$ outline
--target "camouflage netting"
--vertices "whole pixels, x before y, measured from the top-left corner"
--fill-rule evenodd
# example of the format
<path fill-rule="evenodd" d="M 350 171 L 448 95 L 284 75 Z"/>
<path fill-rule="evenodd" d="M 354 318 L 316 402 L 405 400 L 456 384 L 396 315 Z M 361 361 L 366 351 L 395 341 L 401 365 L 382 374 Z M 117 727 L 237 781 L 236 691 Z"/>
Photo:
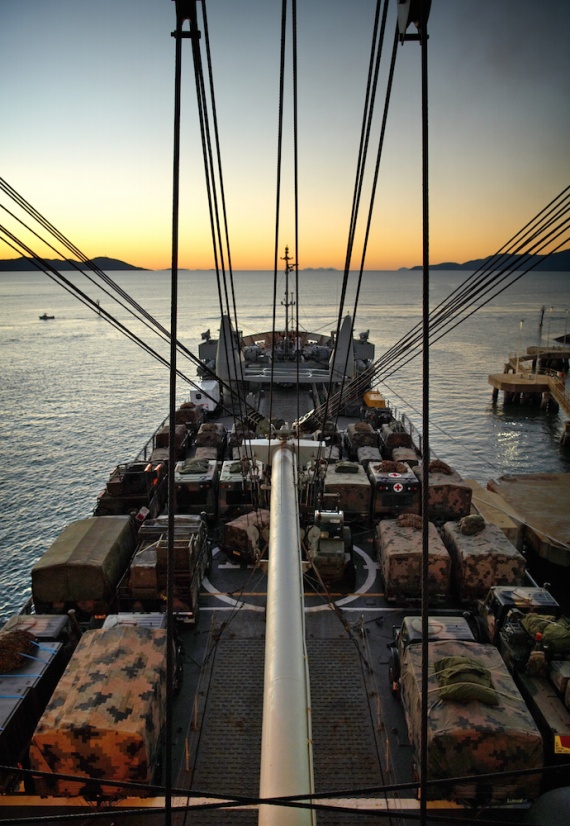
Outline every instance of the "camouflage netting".
<path fill-rule="evenodd" d="M 82 776 L 100 781 L 150 782 L 164 722 L 166 681 L 166 631 L 138 626 L 118 625 L 112 628 L 93 630 L 84 634 L 37 727 L 30 746 L 30 767 L 39 771 Z M 66 796 L 102 794 L 109 797 L 120 797 L 129 794 L 109 786 L 56 779 L 52 780 L 43 778 L 36 781 L 38 793 Z"/>
<path fill-rule="evenodd" d="M 177 468 L 177 472 L 182 475 L 187 474 L 202 474 L 207 473 L 209 466 L 209 459 L 192 458 L 187 460 L 184 462 L 179 464 Z"/>
<path fill-rule="evenodd" d="M 465 535 L 474 535 L 482 532 L 486 526 L 486 520 L 479 514 L 470 514 L 461 518 L 458 523 L 458 527 L 461 533 Z"/>
<path fill-rule="evenodd" d="M 196 447 L 213 447 L 218 448 L 223 444 L 226 438 L 226 431 L 222 424 L 212 422 L 202 424 L 196 437 Z"/>
<path fill-rule="evenodd" d="M 398 526 L 405 527 L 411 527 L 417 530 L 421 530 L 423 521 L 421 515 L 417 514 L 407 513 L 405 514 L 401 514 L 398 516 L 396 521 Z"/>
<path fill-rule="evenodd" d="M 179 409 L 175 413 L 175 420 L 176 424 L 195 425 L 203 420 L 203 411 L 194 404 L 190 402 L 186 402 L 181 404 Z"/>
<path fill-rule="evenodd" d="M 566 617 L 562 617 L 558 620 L 553 616 L 546 616 L 530 613 L 521 620 L 521 623 L 533 639 L 534 639 L 539 632 L 542 636 L 542 645 L 550 654 L 557 655 L 570 653 L 570 619 Z"/>
<path fill-rule="evenodd" d="M 451 467 L 446 463 L 439 459 L 435 459 L 430 462 L 428 468 L 429 473 L 442 473 L 448 475 L 452 475 L 453 471 Z"/>
<path fill-rule="evenodd" d="M 375 471 L 378 473 L 409 473 L 409 467 L 406 463 L 389 460 L 384 460 L 378 464 L 380 465 L 375 466 Z"/>
<path fill-rule="evenodd" d="M 15 630 L 0 634 L 0 671 L 4 673 L 12 671 L 16 669 L 22 665 L 27 655 L 33 652 L 36 647 L 36 637 L 32 634 L 23 630 Z"/>
<path fill-rule="evenodd" d="M 447 640 L 430 643 L 428 647 L 428 780 L 543 767 L 542 738 L 524 702 L 497 649 L 490 645 Z M 434 664 L 445 657 L 468 656 L 489 672 L 498 702 L 494 706 L 476 700 L 461 702 L 442 699 Z M 491 781 L 473 781 L 439 786 L 429 791 L 430 798 L 444 797 L 481 803 L 520 799 L 532 799 L 539 794 L 540 773 L 520 778 L 496 777 Z M 421 645 L 409 645 L 401 659 L 401 687 L 410 741 L 418 757 L 420 751 L 421 713 Z"/>

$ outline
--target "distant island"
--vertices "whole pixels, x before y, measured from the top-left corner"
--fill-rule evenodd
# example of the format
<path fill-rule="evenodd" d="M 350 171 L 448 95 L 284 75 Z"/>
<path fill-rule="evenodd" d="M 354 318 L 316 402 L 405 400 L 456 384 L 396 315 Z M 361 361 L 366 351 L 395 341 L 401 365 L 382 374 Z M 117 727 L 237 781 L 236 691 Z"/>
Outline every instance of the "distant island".
<path fill-rule="evenodd" d="M 58 271 L 67 271 L 79 269 L 87 269 L 90 263 L 96 268 L 106 271 L 111 270 L 145 270 L 146 268 L 135 266 L 116 259 L 105 257 L 96 257 L 86 263 L 72 260 L 48 259 L 42 259 L 42 264 L 46 263 Z M 0 271 L 6 272 L 37 271 L 38 267 L 34 263 L 35 258 L 21 257 L 14 259 L 0 259 Z"/>
<path fill-rule="evenodd" d="M 513 268 L 513 261 L 524 259 L 524 268 L 528 269 L 529 265 L 536 264 L 533 269 L 537 271 L 558 272 L 570 272 L 570 248 L 547 256 L 535 255 L 528 258 L 522 255 L 514 256 L 509 256 L 510 267 Z M 104 271 L 153 271 L 148 268 L 133 265 L 117 259 L 106 257 L 96 257 L 90 260 L 94 267 Z M 430 263 L 430 270 L 444 270 L 475 271 L 486 266 L 495 256 L 489 256 L 485 258 L 475 259 L 462 263 L 452 262 Z M 0 259 L 0 272 L 9 272 L 32 271 L 39 269 L 33 263 L 34 259 L 26 257 L 11 259 Z M 76 269 L 86 269 L 88 264 L 78 261 L 54 259 L 43 259 L 43 261 L 58 271 L 68 271 Z M 337 272 L 336 267 L 307 267 L 300 270 L 304 272 Z M 411 267 L 401 267 L 396 271 L 422 271 L 422 264 Z M 215 272 L 214 268 L 209 270 L 198 270 Z"/>
<path fill-rule="evenodd" d="M 522 255 L 514 256 L 509 256 L 510 268 L 513 266 L 513 260 L 520 260 L 524 259 L 524 268 L 526 269 L 536 263 L 536 265 L 532 268 L 536 271 L 561 272 L 570 272 L 570 248 L 548 256 L 534 255 L 528 258 Z M 481 268 L 497 256 L 488 256 L 485 258 L 472 260 L 462 264 L 454 262 L 446 262 L 438 264 L 430 263 L 430 270 L 466 270 L 473 271 Z M 422 270 L 422 265 L 418 265 L 410 268 L 401 267 L 400 270 L 406 270 L 415 271 Z"/>

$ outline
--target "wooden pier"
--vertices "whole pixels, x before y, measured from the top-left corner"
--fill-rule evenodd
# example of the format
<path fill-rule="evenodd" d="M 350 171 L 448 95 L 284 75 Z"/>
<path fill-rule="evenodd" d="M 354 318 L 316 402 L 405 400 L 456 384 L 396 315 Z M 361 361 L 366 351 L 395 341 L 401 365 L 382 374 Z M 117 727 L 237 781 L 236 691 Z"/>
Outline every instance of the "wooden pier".
<path fill-rule="evenodd" d="M 546 407 L 553 404 L 557 405 L 570 420 L 570 397 L 566 391 L 563 373 L 548 369 L 537 372 L 538 360 L 550 361 L 555 358 L 567 363 L 570 358 L 570 348 L 558 348 L 546 350 L 530 346 L 525 355 L 510 356 L 505 365 L 503 373 L 488 375 L 488 382 L 493 386 L 493 399 L 497 400 L 499 392 L 504 392 L 504 402 L 540 403 Z M 570 429 L 569 422 L 565 421 L 561 440 L 563 444 L 570 443 Z"/>

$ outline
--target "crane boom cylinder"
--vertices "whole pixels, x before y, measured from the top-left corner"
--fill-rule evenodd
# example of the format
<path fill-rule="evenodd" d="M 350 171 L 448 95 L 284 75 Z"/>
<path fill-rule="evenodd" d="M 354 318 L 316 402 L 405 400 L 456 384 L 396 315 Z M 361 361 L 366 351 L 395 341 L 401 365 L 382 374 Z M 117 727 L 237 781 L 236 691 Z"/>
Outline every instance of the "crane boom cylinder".
<path fill-rule="evenodd" d="M 273 455 L 271 483 L 271 514 L 266 621 L 266 642 L 260 787 L 260 798 L 273 798 L 288 795 L 311 794 L 313 790 L 309 682 L 305 638 L 304 605 L 298 506 L 295 481 L 295 455 L 285 444 Z M 307 809 L 260 805 L 258 823 L 263 826 L 312 826 L 314 813 Z"/>

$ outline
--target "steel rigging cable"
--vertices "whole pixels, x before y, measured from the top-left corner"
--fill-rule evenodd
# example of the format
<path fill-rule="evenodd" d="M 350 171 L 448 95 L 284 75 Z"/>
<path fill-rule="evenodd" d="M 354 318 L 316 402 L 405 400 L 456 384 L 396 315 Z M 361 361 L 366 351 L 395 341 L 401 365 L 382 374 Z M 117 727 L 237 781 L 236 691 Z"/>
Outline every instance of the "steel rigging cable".
<path fill-rule="evenodd" d="M 388 0 L 384 0 L 384 6 L 380 22 L 381 0 L 377 0 L 370 52 L 366 89 L 356 170 L 343 277 L 337 322 L 335 341 L 338 345 L 343 316 L 358 218 L 375 104 L 381 58 L 383 49 L 388 9 Z M 339 365 L 334 358 L 333 365 L 338 372 L 340 366 L 343 375 L 339 394 L 340 398 L 344 393 L 345 378 L 350 350 L 348 347 L 344 365 Z M 322 419 L 326 423 L 328 416 L 328 407 L 333 385 L 334 369 L 331 369 L 329 384 Z M 340 404 L 331 412 L 336 422 L 340 410 Z M 353 324 L 358 300 L 358 286 L 352 320 Z M 388 94 L 385 104 L 385 115 L 386 115 L 389 99 Z M 352 342 L 353 328 L 352 326 L 350 339 Z M 378 155 L 382 152 L 380 144 Z M 376 167 L 378 170 L 379 156 Z"/>
<path fill-rule="evenodd" d="M 2 239 L 6 245 L 18 253 L 27 255 L 33 265 L 62 287 L 87 307 L 105 320 L 164 366 L 169 368 L 169 360 L 165 358 L 103 307 L 81 290 L 79 286 L 73 283 L 47 261 L 4 226 L 0 225 L 0 232 L 4 235 Z M 109 291 L 98 285 L 92 276 L 73 261 L 66 259 L 73 269 L 86 278 L 116 302 L 136 319 L 166 342 L 170 341 L 169 333 L 152 315 L 141 309 L 148 321 L 140 318 Z M 177 342 L 178 350 L 186 358 L 215 378 L 215 374 L 202 364 L 200 360 L 180 342 Z M 116 286 L 112 280 L 87 258 L 78 249 L 79 256 L 96 275 L 105 276 L 104 280 L 112 287 Z M 44 243 L 57 253 L 61 254 L 44 238 L 17 218 L 17 220 Z M 195 381 L 177 369 L 178 377 L 192 386 L 196 386 Z M 125 292 L 120 291 L 129 299 L 129 303 L 139 306 Z M 246 416 L 256 413 L 252 407 Z M 204 395 L 209 397 L 207 392 L 203 391 Z"/>
<path fill-rule="evenodd" d="M 568 244 L 568 228 L 570 224 L 570 186 L 566 188 L 557 196 L 517 233 L 494 255 L 474 273 L 443 302 L 430 312 L 430 336 L 433 344 L 500 294 L 541 263 L 550 255 Z M 347 391 L 357 393 L 364 389 L 371 380 L 380 381 L 391 376 L 420 353 L 422 338 L 421 322 L 417 323 L 408 333 L 380 357 L 363 376 L 357 378 L 347 386 Z M 324 416 L 325 405 L 321 405 L 312 412 L 312 416 Z M 336 409 L 340 402 L 340 394 L 335 394 L 330 403 Z"/>
<path fill-rule="evenodd" d="M 285 73 L 285 52 L 287 28 L 287 0 L 282 0 L 281 11 L 280 67 L 279 78 L 277 150 L 276 174 L 275 213 L 274 240 L 273 287 L 272 314 L 272 328 L 274 332 L 272 337 L 270 394 L 269 409 L 269 419 L 272 419 L 274 377 L 275 373 L 276 328 L 277 280 L 279 253 L 279 237 L 281 206 L 281 184 L 282 168 L 283 134 L 284 87 Z"/>
<path fill-rule="evenodd" d="M 202 0 L 202 20 L 205 37 L 208 69 L 209 93 L 212 115 L 215 144 L 215 162 L 211 135 L 209 111 L 199 38 L 192 40 L 193 63 L 195 76 L 196 92 L 207 194 L 220 314 L 222 322 L 224 315 L 233 320 L 236 337 L 239 332 L 231 256 L 218 124 L 207 15 L 206 2 Z M 246 413 L 247 406 L 242 394 L 241 386 L 243 381 L 242 364 L 239 358 L 235 359 L 233 342 L 229 343 L 226 336 L 224 341 L 226 363 L 233 366 L 229 369 L 230 397 L 235 400 L 239 412 L 233 414 L 237 420 L 243 423 L 248 415 L 254 415 L 253 409 Z M 228 268 L 226 273 L 224 246 L 227 252 Z M 218 186 L 221 193 L 218 197 Z"/>

